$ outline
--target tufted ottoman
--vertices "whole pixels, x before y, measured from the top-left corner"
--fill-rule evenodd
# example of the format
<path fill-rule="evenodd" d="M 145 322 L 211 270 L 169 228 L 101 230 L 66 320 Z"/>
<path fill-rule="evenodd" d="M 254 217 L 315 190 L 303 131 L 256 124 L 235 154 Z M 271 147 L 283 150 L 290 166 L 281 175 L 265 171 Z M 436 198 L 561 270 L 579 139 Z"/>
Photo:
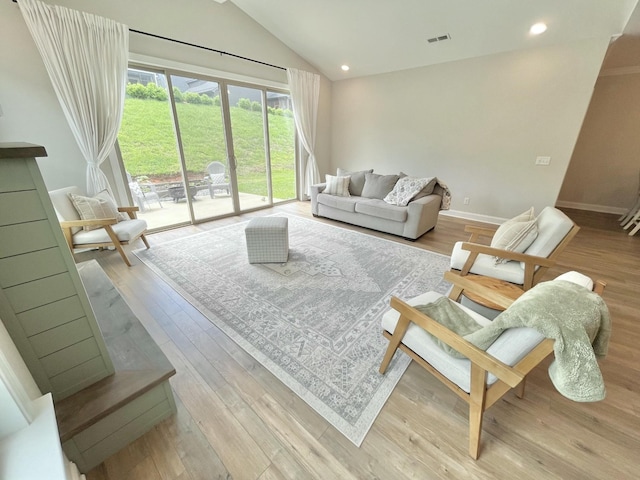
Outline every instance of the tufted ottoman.
<path fill-rule="evenodd" d="M 288 235 L 288 219 L 281 217 L 261 217 L 250 220 L 245 229 L 246 240 L 248 259 L 249 263 L 287 263 L 289 250 Z"/>

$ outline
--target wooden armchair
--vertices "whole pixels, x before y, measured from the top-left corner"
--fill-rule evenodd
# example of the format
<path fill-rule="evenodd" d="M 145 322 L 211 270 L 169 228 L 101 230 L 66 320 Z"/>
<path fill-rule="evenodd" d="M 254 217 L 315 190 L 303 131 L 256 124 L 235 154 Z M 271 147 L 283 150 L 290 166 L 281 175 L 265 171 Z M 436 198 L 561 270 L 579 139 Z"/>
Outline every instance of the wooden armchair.
<path fill-rule="evenodd" d="M 391 309 L 384 315 L 382 321 L 383 335 L 390 341 L 380 367 L 380 373 L 384 374 L 397 349 L 401 350 L 443 383 L 469 405 L 469 455 L 477 460 L 479 452 L 483 413 L 514 387 L 518 397 L 523 398 L 526 375 L 545 359 L 553 350 L 554 341 L 543 337 L 539 332 L 530 328 L 512 328 L 505 330 L 486 351 L 479 349 L 454 332 L 413 307 L 435 301 L 443 295 L 433 292 L 429 292 L 405 302 L 395 297 L 391 299 Z M 469 290 L 483 296 L 506 309 L 515 301 L 500 291 L 488 288 L 465 277 L 446 272 L 444 278 L 463 291 Z M 559 276 L 558 280 L 569 280 L 591 289 L 595 286 L 591 280 L 575 271 Z M 467 358 L 457 358 L 450 355 L 438 346 L 426 332 L 437 338 L 462 354 Z M 486 324 L 490 321 L 471 310 L 460 305 L 478 324 Z M 604 282 L 596 282 L 594 292 L 601 294 L 605 286 Z"/>
<path fill-rule="evenodd" d="M 548 269 L 556 264 L 557 258 L 581 228 L 557 208 L 546 207 L 536 219 L 538 234 L 532 244 L 523 253 L 495 248 L 478 242 L 481 237 L 493 237 L 496 229 L 468 226 L 464 230 L 471 235 L 467 242 L 457 242 L 454 246 L 451 258 L 451 272 L 462 277 L 472 273 L 471 278 L 486 277 L 516 285 L 525 292 L 541 281 Z M 503 263 L 496 262 L 495 257 L 503 258 L 507 261 Z M 458 289 L 454 292 L 459 295 Z"/>
<path fill-rule="evenodd" d="M 146 248 L 150 248 L 145 235 L 147 225 L 146 221 L 136 218 L 136 212 L 140 209 L 136 207 L 117 207 L 117 211 L 126 215 L 121 215 L 105 218 L 82 219 L 76 208 L 69 197 L 69 194 L 84 195 L 79 187 L 74 186 L 48 192 L 59 220 L 63 233 L 71 251 L 78 248 L 97 248 L 114 247 L 128 266 L 132 266 L 122 246 L 127 245 L 139 238 L 144 242 Z M 90 230 L 84 228 L 89 226 Z"/>

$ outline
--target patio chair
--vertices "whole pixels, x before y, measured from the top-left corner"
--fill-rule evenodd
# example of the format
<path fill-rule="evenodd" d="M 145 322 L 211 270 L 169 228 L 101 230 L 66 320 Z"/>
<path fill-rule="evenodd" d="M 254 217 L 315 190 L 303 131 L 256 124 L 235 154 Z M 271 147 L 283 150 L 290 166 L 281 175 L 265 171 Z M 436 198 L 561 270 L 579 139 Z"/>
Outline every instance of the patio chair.
<path fill-rule="evenodd" d="M 226 174 L 226 168 L 224 164 L 217 161 L 215 161 L 208 164 L 205 171 L 205 181 L 208 186 L 211 199 L 215 198 L 215 190 L 224 190 L 229 196 L 230 192 L 230 184 Z"/>
<path fill-rule="evenodd" d="M 555 340 L 546 337 L 539 331 L 529 326 L 506 328 L 486 350 L 481 349 L 441 323 L 421 311 L 444 296 L 434 292 L 428 292 L 404 302 L 395 297 L 391 297 L 391 308 L 382 318 L 383 336 L 390 341 L 380 367 L 381 375 L 385 372 L 398 348 L 407 354 L 419 365 L 428 371 L 469 405 L 469 434 L 468 453 L 474 459 L 478 459 L 483 413 L 514 387 L 518 398 L 524 397 L 525 377 L 550 354 L 554 351 Z M 499 303 L 508 312 L 512 307 L 515 317 L 521 316 L 535 306 L 535 311 L 544 311 L 542 315 L 552 317 L 556 314 L 554 298 L 559 291 L 568 292 L 575 300 L 576 316 L 589 323 L 606 308 L 598 297 L 592 294 L 591 289 L 601 296 L 605 286 L 604 282 L 596 282 L 595 287 L 591 279 L 577 272 L 569 272 L 548 283 L 534 287 L 544 293 L 533 292 L 514 303 L 513 299 L 503 296 L 499 290 L 490 289 L 471 281 L 465 276 L 458 276 L 446 271 L 444 278 L 463 290 L 471 290 L 478 295 L 485 295 L 493 302 Z M 492 322 L 476 312 L 457 303 L 451 303 L 449 313 L 464 312 L 477 324 L 490 327 Z M 598 317 L 600 328 L 599 334 L 606 336 L 607 323 L 603 317 Z M 602 348 L 592 339 L 595 355 L 603 355 Z M 578 379 L 574 385 L 582 385 L 583 378 L 574 370 L 572 375 Z M 565 385 L 553 383 L 557 389 L 566 397 Z M 547 311 L 530 302 L 540 302 L 550 307 Z M 605 388 L 602 383 L 593 388 L 598 393 Z M 560 350 L 567 349 L 567 343 L 562 343 Z M 457 355 L 446 352 L 446 346 Z M 575 401 L 596 401 L 597 399 L 579 400 Z M 565 285 L 558 283 L 561 279 Z M 595 308 L 596 303 L 601 310 Z"/>
<path fill-rule="evenodd" d="M 114 247 L 128 266 L 132 266 L 122 246 L 127 245 L 139 238 L 144 242 L 146 248 L 150 248 L 145 235 L 147 227 L 146 221 L 136 218 L 137 207 L 117 207 L 111 197 L 106 191 L 102 192 L 91 198 L 85 196 L 79 187 L 73 186 L 51 191 L 49 194 L 65 238 L 72 253 L 79 248 L 97 248 Z M 77 196 L 84 205 L 79 209 L 73 203 L 70 194 Z"/>
<path fill-rule="evenodd" d="M 133 180 L 130 174 L 126 173 L 130 191 L 135 204 L 138 206 L 141 212 L 145 212 L 147 208 L 151 207 L 151 202 L 157 202 L 161 209 L 163 207 L 159 194 L 154 189 L 152 185 L 148 185 L 149 191 L 145 192 L 139 182 Z"/>

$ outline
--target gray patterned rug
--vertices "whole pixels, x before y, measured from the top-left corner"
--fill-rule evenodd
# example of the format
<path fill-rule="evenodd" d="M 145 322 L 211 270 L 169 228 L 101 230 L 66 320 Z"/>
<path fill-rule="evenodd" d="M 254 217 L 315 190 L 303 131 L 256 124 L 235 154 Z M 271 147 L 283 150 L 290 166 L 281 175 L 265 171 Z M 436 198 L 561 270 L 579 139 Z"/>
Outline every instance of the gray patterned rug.
<path fill-rule="evenodd" d="M 449 264 L 449 257 L 368 235 L 294 216 L 288 215 L 290 252 L 287 264 L 248 264 L 244 233 L 245 223 L 232 225 L 134 252 L 137 256 L 206 316 L 213 323 L 268 369 L 358 447 L 410 362 L 406 355 L 398 353 L 384 376 L 377 372 L 388 341 L 381 336 L 380 317 L 387 310 L 391 294 L 406 299 L 431 290 L 445 293 L 449 285 L 441 279 Z"/>

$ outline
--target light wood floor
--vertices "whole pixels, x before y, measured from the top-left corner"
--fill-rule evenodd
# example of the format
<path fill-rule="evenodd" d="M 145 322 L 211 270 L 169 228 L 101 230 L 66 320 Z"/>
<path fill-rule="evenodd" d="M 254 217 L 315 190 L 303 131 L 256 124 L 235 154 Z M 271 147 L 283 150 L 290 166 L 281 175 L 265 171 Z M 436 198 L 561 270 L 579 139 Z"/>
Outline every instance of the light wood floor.
<path fill-rule="evenodd" d="M 561 396 L 553 387 L 543 364 L 530 375 L 524 400 L 509 393 L 485 414 L 480 460 L 474 461 L 467 455 L 467 406 L 426 372 L 412 363 L 382 410 L 360 448 L 355 447 L 278 380 L 226 336 L 133 256 L 134 267 L 128 269 L 115 252 L 99 252 L 77 255 L 78 262 L 96 257 L 178 372 L 171 380 L 179 412 L 87 474 L 88 480 L 163 479 L 350 479 L 470 478 L 511 479 L 637 479 L 640 462 L 640 290 L 640 237 L 627 237 L 612 215 L 566 210 L 582 228 L 547 278 L 574 269 L 608 282 L 604 297 L 612 313 L 613 331 L 609 354 L 601 364 L 608 392 L 606 400 L 598 403 L 575 403 Z M 466 238 L 462 230 L 466 221 L 441 215 L 437 228 L 414 243 L 362 229 L 358 230 L 449 255 L 454 241 Z M 150 245 L 248 219 L 251 214 L 150 235 Z M 311 217 L 309 203 L 293 203 L 252 215 L 286 212 Z"/>

